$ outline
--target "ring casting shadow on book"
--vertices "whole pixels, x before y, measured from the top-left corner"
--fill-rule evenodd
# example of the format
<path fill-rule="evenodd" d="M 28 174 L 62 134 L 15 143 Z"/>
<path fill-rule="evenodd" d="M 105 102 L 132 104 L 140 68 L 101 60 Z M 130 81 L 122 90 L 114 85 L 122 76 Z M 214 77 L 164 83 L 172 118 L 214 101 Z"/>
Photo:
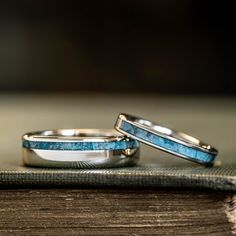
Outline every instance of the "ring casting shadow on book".
<path fill-rule="evenodd" d="M 22 138 L 23 146 L 23 161 L 25 165 L 41 167 L 78 168 L 103 168 L 116 167 L 133 166 L 139 161 L 139 142 L 135 140 L 130 139 L 114 130 L 80 129 L 64 129 L 60 130 L 51 130 L 24 134 Z"/>
<path fill-rule="evenodd" d="M 148 120 L 130 115 L 124 114 L 120 114 L 115 125 L 115 129 L 128 137 L 136 140 L 153 147 L 175 155 L 185 159 L 191 161 L 207 166 L 213 166 L 215 158 L 218 152 L 216 149 L 209 145 L 204 143 L 193 137 L 183 133 L 162 126 Z"/>

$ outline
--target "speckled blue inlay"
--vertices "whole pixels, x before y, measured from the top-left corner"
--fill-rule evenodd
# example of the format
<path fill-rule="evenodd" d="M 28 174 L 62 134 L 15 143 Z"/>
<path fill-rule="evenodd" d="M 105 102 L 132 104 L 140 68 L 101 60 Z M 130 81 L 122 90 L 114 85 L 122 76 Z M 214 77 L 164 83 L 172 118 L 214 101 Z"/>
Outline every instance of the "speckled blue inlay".
<path fill-rule="evenodd" d="M 129 140 L 112 141 L 106 142 L 57 142 L 37 141 L 32 141 L 24 140 L 23 143 L 23 147 L 26 148 L 31 149 L 52 150 L 71 150 L 75 151 L 78 150 L 82 151 L 99 150 L 122 150 L 131 148 L 136 148 L 140 147 L 138 141 L 134 140 Z"/>
<path fill-rule="evenodd" d="M 122 122 L 119 128 L 132 135 L 145 141 L 160 147 L 168 151 L 171 151 L 177 154 L 183 155 L 184 156 L 195 161 L 200 162 L 206 164 L 211 164 L 214 160 L 216 155 L 206 152 L 178 143 L 167 138 L 164 138 L 144 129 L 138 127 L 127 122 L 123 121 Z"/>

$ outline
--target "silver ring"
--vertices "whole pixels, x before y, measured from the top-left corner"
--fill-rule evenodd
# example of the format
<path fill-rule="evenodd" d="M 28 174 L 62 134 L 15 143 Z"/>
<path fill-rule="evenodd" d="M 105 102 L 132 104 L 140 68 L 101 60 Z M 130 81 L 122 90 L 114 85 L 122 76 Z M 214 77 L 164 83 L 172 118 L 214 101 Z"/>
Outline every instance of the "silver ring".
<path fill-rule="evenodd" d="M 139 143 L 132 139 L 130 139 L 114 130 L 77 129 L 64 129 L 60 130 L 53 130 L 28 133 L 22 136 L 23 163 L 30 166 L 47 167 L 74 168 L 96 168 L 117 167 L 132 166 L 136 164 L 139 158 Z"/>
<path fill-rule="evenodd" d="M 214 164 L 214 160 L 218 152 L 216 149 L 209 145 L 204 143 L 193 137 L 183 133 L 162 126 L 148 120 L 130 115 L 124 114 L 120 114 L 115 125 L 116 130 L 125 135 L 153 147 L 175 155 L 194 162 L 207 166 L 211 166 Z"/>

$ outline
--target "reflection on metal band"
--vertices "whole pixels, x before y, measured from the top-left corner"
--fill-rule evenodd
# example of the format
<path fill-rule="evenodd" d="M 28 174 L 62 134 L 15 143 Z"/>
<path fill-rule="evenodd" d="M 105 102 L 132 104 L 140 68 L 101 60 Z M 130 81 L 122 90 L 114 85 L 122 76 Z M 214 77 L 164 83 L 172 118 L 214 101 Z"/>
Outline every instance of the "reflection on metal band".
<path fill-rule="evenodd" d="M 42 167 L 51 167 L 74 168 L 95 168 L 118 167 L 131 166 L 136 164 L 139 158 L 139 144 L 136 140 L 130 139 L 113 130 L 77 130 L 44 131 L 25 134 L 23 137 L 23 160 L 26 165 Z"/>

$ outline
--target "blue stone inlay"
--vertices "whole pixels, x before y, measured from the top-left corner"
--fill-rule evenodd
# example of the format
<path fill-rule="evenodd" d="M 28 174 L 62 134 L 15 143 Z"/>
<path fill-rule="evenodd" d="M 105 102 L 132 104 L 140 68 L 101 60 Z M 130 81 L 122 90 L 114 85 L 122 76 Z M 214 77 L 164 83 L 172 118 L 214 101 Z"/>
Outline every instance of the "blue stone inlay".
<path fill-rule="evenodd" d="M 140 147 L 139 146 L 139 142 L 131 139 L 132 140 L 109 141 L 111 142 L 60 142 L 56 142 L 36 141 L 32 141 L 24 140 L 23 143 L 23 147 L 26 148 L 31 149 L 52 150 L 74 150 L 72 151 L 78 150 L 82 151 L 97 150 L 122 150 L 131 148 L 131 149 Z"/>
<path fill-rule="evenodd" d="M 187 146 L 174 141 L 167 138 L 162 137 L 131 124 L 123 120 L 119 128 L 132 135 L 145 141 L 165 149 L 165 150 L 174 152 L 174 153 L 182 155 L 188 158 L 202 163 L 209 164 L 213 162 L 215 158 L 215 155 L 207 152 L 202 151 L 196 148 L 190 147 Z"/>

